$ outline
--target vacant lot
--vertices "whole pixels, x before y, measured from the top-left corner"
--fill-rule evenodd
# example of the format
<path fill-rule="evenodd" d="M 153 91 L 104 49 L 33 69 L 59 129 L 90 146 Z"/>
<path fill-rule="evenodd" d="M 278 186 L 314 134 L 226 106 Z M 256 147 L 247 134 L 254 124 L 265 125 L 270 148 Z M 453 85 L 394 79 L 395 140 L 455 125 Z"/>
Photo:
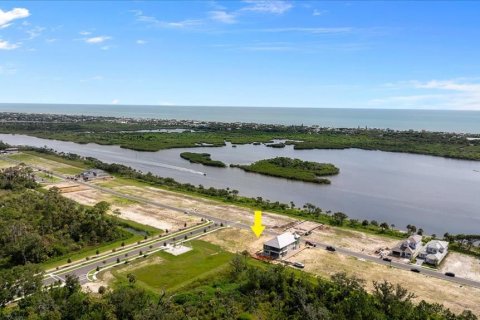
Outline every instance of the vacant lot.
<path fill-rule="evenodd" d="M 109 193 L 97 190 L 85 185 L 79 185 L 74 182 L 63 182 L 48 186 L 51 187 L 55 186 L 64 191 L 63 195 L 68 198 L 85 205 L 94 205 L 99 202 L 105 201 L 111 204 L 111 211 L 118 210 L 121 218 L 138 222 L 139 223 L 152 226 L 159 229 L 172 231 L 184 227 L 184 224 L 191 225 L 195 223 L 200 222 L 200 218 L 180 213 L 175 211 L 141 203 L 109 194 Z"/>
<path fill-rule="evenodd" d="M 53 160 L 42 157 L 40 157 L 30 153 L 19 153 L 17 154 L 9 155 L 8 157 L 14 160 L 23 162 L 23 163 L 34 166 L 39 167 L 45 170 L 51 171 L 58 174 L 64 174 L 73 175 L 78 174 L 84 171 L 85 167 L 78 166 L 74 166 L 66 163 Z"/>
<path fill-rule="evenodd" d="M 441 265 L 439 269 L 442 272 L 447 272 L 447 271 L 455 273 L 457 276 L 466 278 L 478 281 L 480 281 L 480 259 L 475 257 L 457 253 L 455 252 L 449 252 L 445 260 Z"/>
<path fill-rule="evenodd" d="M 130 184 L 129 180 L 125 180 L 113 179 L 115 180 L 104 182 L 96 182 L 101 186 L 114 189 L 125 194 L 132 195 L 148 199 L 158 199 L 163 204 L 192 211 L 195 210 L 212 216 L 246 225 L 251 225 L 253 221 L 253 210 L 231 205 L 224 204 L 220 202 L 211 200 L 193 197 L 152 187 L 135 184 Z M 269 213 L 264 213 L 263 218 L 263 223 L 267 228 L 271 228 L 278 231 L 282 231 L 293 225 L 298 220 L 281 215 Z"/>
<path fill-rule="evenodd" d="M 336 253 L 332 253 L 320 248 L 315 249 L 311 248 L 302 250 L 292 257 L 289 260 L 305 263 L 305 271 L 328 278 L 335 273 L 342 272 L 364 279 L 368 290 L 373 289 L 373 281 L 381 281 L 386 280 L 395 284 L 400 284 L 407 288 L 418 296 L 417 300 L 425 300 L 444 304 L 453 311 L 460 312 L 467 308 L 480 315 L 480 289 L 469 287 L 463 287 L 457 284 L 423 275 L 376 264 L 372 262 L 362 261 Z M 208 235 L 202 239 L 216 244 L 226 250 L 234 252 L 247 250 L 251 253 L 261 250 L 263 242 L 270 236 L 262 236 L 259 240 L 249 231 L 229 228 Z"/>
<path fill-rule="evenodd" d="M 380 249 L 393 248 L 400 240 L 380 236 L 356 231 L 336 228 L 329 226 L 322 226 L 312 231 L 311 235 L 303 238 L 305 239 L 330 244 L 338 247 L 342 247 L 353 251 L 362 252 L 374 256 L 379 256 L 374 252 Z"/>
<path fill-rule="evenodd" d="M 373 281 L 381 281 L 386 280 L 395 284 L 400 284 L 417 295 L 417 301 L 424 300 L 431 302 L 441 303 L 455 312 L 460 312 L 466 309 L 471 309 L 475 314 L 480 314 L 480 289 L 464 286 L 443 280 L 430 277 L 420 274 L 414 274 L 409 271 L 401 270 L 381 265 L 376 264 L 372 262 L 362 261 L 336 253 L 331 253 L 322 249 L 307 249 L 292 258 L 293 261 L 298 261 L 304 263 L 306 271 L 323 276 L 330 276 L 335 273 L 342 272 L 359 277 L 366 280 L 366 286 L 368 290 L 373 290 Z"/>
<path fill-rule="evenodd" d="M 197 279 L 220 271 L 227 267 L 233 255 L 223 250 L 218 246 L 202 241 L 197 240 L 190 243 L 194 249 L 177 257 L 164 252 L 160 252 L 152 257 L 150 263 L 148 261 L 141 261 L 142 265 L 138 267 L 134 264 L 124 269 L 119 269 L 112 272 L 115 277 L 121 281 L 127 281 L 126 277 L 129 272 L 136 276 L 137 283 L 147 288 L 156 292 L 160 292 L 163 290 L 175 290 Z"/>
<path fill-rule="evenodd" d="M 7 168 L 12 166 L 15 164 L 12 164 L 12 163 L 2 159 L 0 159 L 0 169 Z"/>

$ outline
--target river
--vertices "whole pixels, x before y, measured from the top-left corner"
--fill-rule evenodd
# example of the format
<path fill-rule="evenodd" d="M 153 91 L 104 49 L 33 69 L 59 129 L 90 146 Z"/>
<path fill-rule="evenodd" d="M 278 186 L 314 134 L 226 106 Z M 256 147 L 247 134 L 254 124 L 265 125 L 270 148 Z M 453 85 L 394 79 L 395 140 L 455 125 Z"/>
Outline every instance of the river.
<path fill-rule="evenodd" d="M 0 134 L 0 140 L 13 145 L 47 146 L 58 151 L 75 153 L 84 156 L 91 156 L 108 163 L 120 163 L 147 172 L 206 187 L 238 189 L 241 195 L 255 197 L 260 196 L 266 199 L 288 203 L 292 201 L 299 207 L 308 202 L 327 210 L 343 211 L 353 218 L 375 220 L 392 224 L 404 229 L 407 224 L 412 224 L 423 228 L 426 232 L 441 235 L 446 232 L 455 233 L 480 233 L 480 162 L 450 159 L 419 155 L 354 149 L 338 150 L 294 150 L 292 146 L 281 149 L 250 145 L 240 145 L 235 148 L 229 144 L 225 147 L 201 147 L 193 149 L 172 149 L 155 152 L 140 152 L 121 148 L 117 146 L 104 146 L 93 144 L 83 144 L 43 139 L 22 135 Z M 228 164 L 245 164 L 262 159 L 283 156 L 318 162 L 330 162 L 340 168 L 340 175 L 331 177 L 332 185 L 321 185 L 292 181 L 245 172 L 236 168 L 217 168 L 194 164 L 180 158 L 179 154 L 184 151 L 203 152 L 211 153 L 213 160 L 220 160 Z"/>

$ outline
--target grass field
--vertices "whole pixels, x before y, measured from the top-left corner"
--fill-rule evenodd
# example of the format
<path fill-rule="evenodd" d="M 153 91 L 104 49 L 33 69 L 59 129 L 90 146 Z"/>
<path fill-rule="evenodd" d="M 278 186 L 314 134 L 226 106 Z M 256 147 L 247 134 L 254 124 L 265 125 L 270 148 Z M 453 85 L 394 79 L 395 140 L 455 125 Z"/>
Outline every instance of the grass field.
<path fill-rule="evenodd" d="M 161 257 L 161 263 L 154 263 L 137 268 L 133 265 L 124 270 L 121 269 L 113 272 L 114 276 L 121 282 L 127 282 L 126 278 L 127 274 L 132 273 L 136 278 L 138 284 L 156 293 L 160 293 L 163 289 L 173 291 L 182 287 L 200 278 L 213 274 L 226 268 L 234 255 L 223 250 L 218 246 L 199 240 L 190 242 L 193 250 L 178 256 L 174 256 L 165 252 L 160 252 L 154 256 Z M 155 260 L 155 257 L 150 258 Z"/>

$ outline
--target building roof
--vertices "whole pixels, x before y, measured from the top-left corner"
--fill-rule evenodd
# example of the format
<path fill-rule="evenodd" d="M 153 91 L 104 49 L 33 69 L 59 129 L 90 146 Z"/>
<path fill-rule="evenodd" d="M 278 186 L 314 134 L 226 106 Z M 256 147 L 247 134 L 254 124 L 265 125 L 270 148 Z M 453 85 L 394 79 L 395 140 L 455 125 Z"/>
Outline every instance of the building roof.
<path fill-rule="evenodd" d="M 441 248 L 446 249 L 448 246 L 448 242 L 446 241 L 434 240 L 432 240 L 428 242 L 427 245 L 428 248 L 432 248 L 441 249 Z"/>
<path fill-rule="evenodd" d="M 274 248 L 280 249 L 284 248 L 296 242 L 298 238 L 298 235 L 290 233 L 291 232 L 286 232 L 269 240 L 263 244 Z"/>
<path fill-rule="evenodd" d="M 408 240 L 411 240 L 409 241 L 414 242 L 418 244 L 419 243 L 422 241 L 422 236 L 420 235 L 413 235 L 409 237 Z"/>

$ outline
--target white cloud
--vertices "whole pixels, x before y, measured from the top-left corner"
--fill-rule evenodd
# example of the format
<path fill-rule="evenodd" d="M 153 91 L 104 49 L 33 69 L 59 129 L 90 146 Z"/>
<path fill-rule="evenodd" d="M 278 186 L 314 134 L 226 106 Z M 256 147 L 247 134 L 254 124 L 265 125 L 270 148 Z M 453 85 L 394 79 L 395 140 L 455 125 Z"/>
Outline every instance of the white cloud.
<path fill-rule="evenodd" d="M 480 110 L 480 83 L 472 82 L 467 82 L 464 80 L 454 79 L 452 80 L 433 80 L 425 82 L 416 80 L 412 81 L 396 83 L 388 83 L 385 87 L 389 89 L 399 90 L 403 90 L 407 89 L 416 91 L 414 94 L 392 96 L 384 98 L 374 99 L 369 102 L 370 105 L 407 108 L 449 109 L 466 110 Z"/>
<path fill-rule="evenodd" d="M 233 24 L 237 22 L 235 14 L 229 13 L 225 11 L 219 10 L 215 10 L 217 11 L 210 11 L 209 14 L 211 19 L 218 22 L 229 24 Z"/>
<path fill-rule="evenodd" d="M 115 98 L 115 100 L 114 98 L 111 102 L 111 104 L 116 105 L 120 103 L 120 100 Z"/>
<path fill-rule="evenodd" d="M 15 49 L 19 47 L 19 44 L 13 44 L 6 41 L 0 39 L 0 50 L 11 50 Z"/>
<path fill-rule="evenodd" d="M 350 27 L 286 27 L 282 28 L 273 28 L 261 29 L 257 31 L 268 32 L 298 32 L 302 33 L 323 34 L 331 34 L 346 33 L 350 33 L 354 31 L 354 29 Z"/>
<path fill-rule="evenodd" d="M 313 13 L 311 14 L 314 16 L 321 16 L 327 13 L 327 11 L 326 10 L 322 10 L 314 9 Z"/>
<path fill-rule="evenodd" d="M 43 27 L 37 26 L 31 29 L 26 31 L 26 32 L 29 36 L 29 40 L 31 40 L 41 35 L 41 33 L 46 29 Z"/>
<path fill-rule="evenodd" d="M 85 41 L 86 43 L 93 44 L 97 44 L 102 43 L 106 41 L 111 39 L 111 37 L 109 36 L 95 36 L 97 37 L 86 38 Z"/>
<path fill-rule="evenodd" d="M 204 24 L 202 20 L 194 19 L 189 19 L 178 21 L 163 21 L 151 16 L 144 15 L 141 10 L 135 10 L 131 12 L 133 12 L 135 16 L 137 21 L 151 25 L 156 27 L 165 28 L 184 28 L 196 26 Z"/>
<path fill-rule="evenodd" d="M 0 75 L 11 75 L 15 74 L 17 70 L 14 68 L 10 66 L 6 65 L 0 65 Z"/>
<path fill-rule="evenodd" d="M 143 45 L 147 43 L 147 41 L 139 39 L 140 40 L 136 40 L 136 44 L 141 45 Z"/>
<path fill-rule="evenodd" d="M 92 33 L 88 31 L 80 31 L 79 34 L 85 36 L 89 35 Z"/>
<path fill-rule="evenodd" d="M 244 0 L 243 2 L 248 4 L 247 6 L 242 8 L 242 10 L 263 13 L 282 14 L 293 8 L 293 4 L 289 2 L 285 1 L 277 0 Z"/>
<path fill-rule="evenodd" d="M 4 28 L 9 26 L 14 20 L 28 17 L 30 14 L 28 9 L 22 8 L 15 8 L 9 11 L 2 11 L 0 8 L 0 28 Z"/>

